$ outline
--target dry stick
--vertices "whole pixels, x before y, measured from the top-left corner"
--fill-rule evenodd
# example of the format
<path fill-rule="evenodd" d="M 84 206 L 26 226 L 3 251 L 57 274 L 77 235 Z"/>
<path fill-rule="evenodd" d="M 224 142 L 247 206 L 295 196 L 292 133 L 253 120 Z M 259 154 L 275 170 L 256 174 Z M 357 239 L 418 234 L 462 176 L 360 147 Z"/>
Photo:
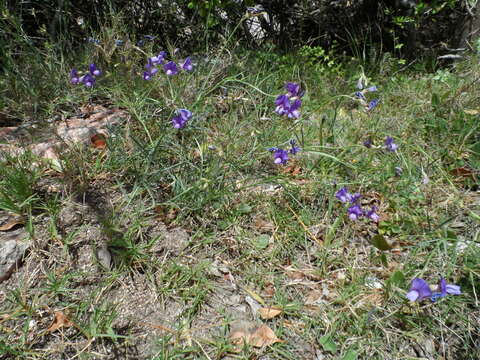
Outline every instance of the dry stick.
<path fill-rule="evenodd" d="M 291 207 L 287 204 L 288 209 L 291 211 L 297 220 L 302 226 L 304 229 L 306 233 L 308 233 L 311 238 L 319 244 L 322 244 L 322 241 L 320 240 L 315 236 L 314 236 L 303 222 Z"/>

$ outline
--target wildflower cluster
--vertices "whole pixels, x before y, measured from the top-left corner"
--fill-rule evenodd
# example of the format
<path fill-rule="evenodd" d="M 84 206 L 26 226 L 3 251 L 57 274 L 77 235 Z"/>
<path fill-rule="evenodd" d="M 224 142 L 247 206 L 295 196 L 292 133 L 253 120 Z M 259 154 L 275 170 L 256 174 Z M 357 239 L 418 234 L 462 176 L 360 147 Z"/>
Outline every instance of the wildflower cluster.
<path fill-rule="evenodd" d="M 150 57 L 147 62 L 145 66 L 146 70 L 143 74 L 143 80 L 150 80 L 158 71 L 158 66 L 163 65 L 163 69 L 167 76 L 172 76 L 178 74 L 180 68 L 181 70 L 189 72 L 193 70 L 193 65 L 189 56 L 182 62 L 177 65 L 174 61 L 166 61 L 167 52 L 162 51 L 156 56 Z"/>
<path fill-rule="evenodd" d="M 422 301 L 423 299 L 430 298 L 431 301 L 434 302 L 438 299 L 444 297 L 448 294 L 455 295 L 461 294 L 460 286 L 452 284 L 447 284 L 445 279 L 441 277 L 434 293 L 429 284 L 424 280 L 420 278 L 414 278 L 411 283 L 409 291 L 405 296 L 411 301 Z"/>
<path fill-rule="evenodd" d="M 298 153 L 301 149 L 300 147 L 296 146 L 296 142 L 293 138 L 289 143 L 291 147 L 289 150 L 285 150 L 281 148 L 273 147 L 268 149 L 268 151 L 273 152 L 274 163 L 277 164 L 281 164 L 286 165 L 289 159 L 289 154 L 294 155 Z"/>
<path fill-rule="evenodd" d="M 349 193 L 347 187 L 344 187 L 337 191 L 335 195 L 341 202 L 345 203 L 349 203 L 351 206 L 347 210 L 348 217 L 352 220 L 356 220 L 362 217 L 366 217 L 376 222 L 378 222 L 380 218 L 376 212 L 378 207 L 374 206 L 369 210 L 362 209 L 359 203 L 360 197 L 361 199 L 361 194 L 357 193 L 353 194 Z"/>
<path fill-rule="evenodd" d="M 358 90 L 354 94 L 355 98 L 359 100 L 361 104 L 365 106 L 366 111 L 370 111 L 374 109 L 378 104 L 380 100 L 378 98 L 370 101 L 368 101 L 366 96 L 365 95 L 370 92 L 374 92 L 378 91 L 376 86 L 372 86 L 368 87 L 366 83 L 367 81 L 364 75 L 362 75 L 358 81 L 356 86 Z"/>
<path fill-rule="evenodd" d="M 177 112 L 177 116 L 173 117 L 172 120 L 172 124 L 175 129 L 180 129 L 185 127 L 187 122 L 192 116 L 192 112 L 186 109 L 179 109 Z"/>
<path fill-rule="evenodd" d="M 81 76 L 79 76 L 78 71 L 74 68 L 71 70 L 70 75 L 70 83 L 76 85 L 82 83 L 87 87 L 92 87 L 95 85 L 96 81 L 96 77 L 100 76 L 101 72 L 94 63 L 90 63 L 92 64 L 89 64 L 89 72 L 88 72 Z"/>
<path fill-rule="evenodd" d="M 292 82 L 288 82 L 285 86 L 287 93 L 278 96 L 275 101 L 276 107 L 275 112 L 280 115 L 285 115 L 289 118 L 300 118 L 300 108 L 302 103 L 301 98 L 304 94 L 304 91 L 301 90 L 300 85 Z"/>

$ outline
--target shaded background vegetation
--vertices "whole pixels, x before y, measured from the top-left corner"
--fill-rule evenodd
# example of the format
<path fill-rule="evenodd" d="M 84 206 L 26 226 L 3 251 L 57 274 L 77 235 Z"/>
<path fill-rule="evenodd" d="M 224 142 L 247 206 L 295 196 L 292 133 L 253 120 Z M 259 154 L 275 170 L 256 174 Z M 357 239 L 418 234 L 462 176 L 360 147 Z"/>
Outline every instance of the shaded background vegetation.
<path fill-rule="evenodd" d="M 358 52 L 373 48 L 393 52 L 400 56 L 412 57 L 419 51 L 446 51 L 467 45 L 478 25 L 478 5 L 476 0 L 360 0 L 356 1 L 344 0 L 272 0 L 255 2 L 251 0 L 195 0 L 189 1 L 149 0 L 136 1 L 124 0 L 75 0 L 15 1 L 7 0 L 2 11 L 2 41 L 5 45 L 12 33 L 12 25 L 19 28 L 34 41 L 49 39 L 68 47 L 83 41 L 93 32 L 97 32 L 111 21 L 113 14 L 119 14 L 126 29 L 132 38 L 147 34 L 156 35 L 165 43 L 169 42 L 190 50 L 204 46 L 205 42 L 199 42 L 198 34 L 203 34 L 203 38 L 214 42 L 229 35 L 244 17 L 248 7 L 256 6 L 267 14 L 257 17 L 264 34 L 261 40 L 252 36 L 248 23 L 254 21 L 246 19 L 245 26 L 240 26 L 233 36 L 248 46 L 259 46 L 272 42 L 279 50 L 293 50 L 303 45 L 320 46 L 326 49 L 333 47 L 354 55 Z"/>

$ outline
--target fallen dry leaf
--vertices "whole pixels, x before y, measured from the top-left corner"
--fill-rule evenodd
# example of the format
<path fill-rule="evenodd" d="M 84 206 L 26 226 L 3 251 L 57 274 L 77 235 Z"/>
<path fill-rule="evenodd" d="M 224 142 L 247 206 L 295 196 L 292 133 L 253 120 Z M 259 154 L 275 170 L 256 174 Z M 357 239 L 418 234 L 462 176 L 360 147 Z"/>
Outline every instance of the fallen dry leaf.
<path fill-rule="evenodd" d="M 268 297 L 269 298 L 274 296 L 276 292 L 276 291 L 275 287 L 273 283 L 267 283 L 264 288 L 263 295 L 264 297 Z"/>
<path fill-rule="evenodd" d="M 273 223 L 260 218 L 259 218 L 255 221 L 254 226 L 257 230 L 258 230 L 262 232 L 272 232 L 275 230 L 275 226 Z"/>
<path fill-rule="evenodd" d="M 247 321 L 236 321 L 231 326 L 231 330 L 229 338 L 232 343 L 237 346 L 237 351 L 240 351 L 240 347 L 246 344 L 251 346 L 258 347 L 262 347 L 269 346 L 275 343 L 284 341 L 278 338 L 277 338 L 274 332 L 268 326 L 264 325 L 257 326 L 257 324 Z"/>
<path fill-rule="evenodd" d="M 260 313 L 261 318 L 266 320 L 271 319 L 277 316 L 283 312 L 283 311 L 280 307 L 274 306 L 270 307 L 265 307 L 258 309 L 259 315 Z"/>
<path fill-rule="evenodd" d="M 0 221 L 0 231 L 6 231 L 10 230 L 17 225 L 24 224 L 25 219 L 21 216 L 10 214 L 4 221 Z"/>
<path fill-rule="evenodd" d="M 450 169 L 450 174 L 454 176 L 460 177 L 469 178 L 475 179 L 475 175 L 474 170 L 468 167 L 459 167 L 451 170 Z"/>
<path fill-rule="evenodd" d="M 467 114 L 472 115 L 476 115 L 480 114 L 480 110 L 472 109 L 464 109 L 463 111 Z"/>
<path fill-rule="evenodd" d="M 99 149 L 105 149 L 106 147 L 106 137 L 104 134 L 98 133 L 91 136 L 90 140 L 92 144 L 93 147 Z"/>
<path fill-rule="evenodd" d="M 296 268 L 292 266 L 288 266 L 286 267 L 285 268 L 285 273 L 287 277 L 293 280 L 301 280 L 305 279 L 314 280 L 316 281 L 321 280 L 321 277 L 314 273 L 317 271 L 313 268 L 309 268 L 297 269 Z"/>
<path fill-rule="evenodd" d="M 315 289 L 311 291 L 310 291 L 307 296 L 305 300 L 305 305 L 313 305 L 317 304 L 322 297 L 323 296 L 323 292 L 321 290 Z"/>
<path fill-rule="evenodd" d="M 66 317 L 64 313 L 60 311 L 56 311 L 54 319 L 52 323 L 48 329 L 47 328 L 47 332 L 52 332 L 57 330 L 60 328 L 65 327 L 69 327 L 73 326 L 73 323 Z"/>
<path fill-rule="evenodd" d="M 302 173 L 302 169 L 298 166 L 294 164 L 289 166 L 288 166 L 283 169 L 283 173 L 288 174 L 289 174 L 292 176 L 296 176 Z"/>

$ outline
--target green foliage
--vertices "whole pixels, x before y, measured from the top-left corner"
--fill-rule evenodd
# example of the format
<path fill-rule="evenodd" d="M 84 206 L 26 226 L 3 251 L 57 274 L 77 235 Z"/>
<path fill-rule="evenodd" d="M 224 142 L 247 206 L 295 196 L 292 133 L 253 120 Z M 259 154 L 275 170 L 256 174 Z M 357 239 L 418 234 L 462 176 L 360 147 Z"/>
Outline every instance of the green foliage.
<path fill-rule="evenodd" d="M 34 160 L 31 154 L 26 153 L 16 158 L 7 156 L 6 160 L 0 165 L 0 209 L 21 215 L 29 215 L 38 204 L 39 199 L 35 191 L 34 187 L 41 174 L 41 169 L 32 164 Z"/>

